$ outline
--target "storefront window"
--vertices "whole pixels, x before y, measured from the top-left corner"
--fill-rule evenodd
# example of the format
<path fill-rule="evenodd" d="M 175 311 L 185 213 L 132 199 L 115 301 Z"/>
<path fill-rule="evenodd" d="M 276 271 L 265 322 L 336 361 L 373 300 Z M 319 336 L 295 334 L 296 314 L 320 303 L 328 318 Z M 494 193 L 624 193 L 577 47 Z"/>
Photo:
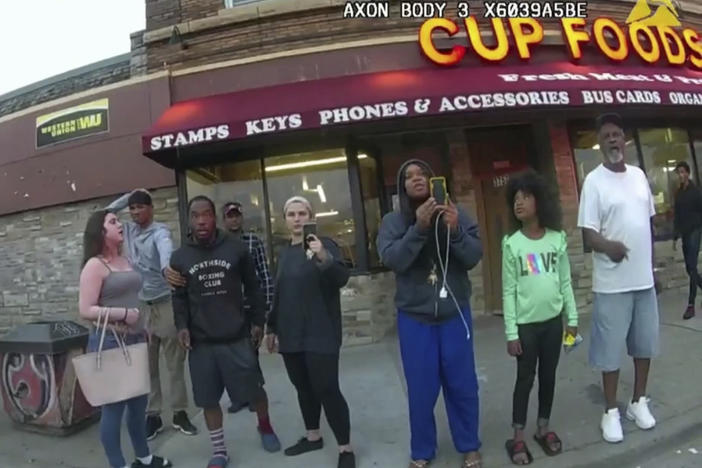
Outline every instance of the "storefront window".
<path fill-rule="evenodd" d="M 571 134 L 571 141 L 573 148 L 573 154 L 575 159 L 577 176 L 579 185 L 581 187 L 588 173 L 597 167 L 602 161 L 602 154 L 599 148 L 597 133 L 593 130 L 574 130 Z M 627 164 L 640 166 L 635 143 L 634 137 L 632 132 L 626 131 L 625 135 L 626 141 L 625 159 Z"/>
<path fill-rule="evenodd" d="M 696 131 L 692 131 L 691 134 L 693 139 L 694 153 L 696 159 L 699 165 L 702 157 L 702 130 L 698 130 Z M 691 177 L 699 187 L 699 176 L 697 172 L 697 167 L 691 165 L 691 170 L 692 172 Z"/>
<path fill-rule="evenodd" d="M 254 160 L 193 169 L 186 172 L 187 193 L 189 198 L 199 195 L 206 195 L 215 202 L 218 219 L 218 226 L 222 229 L 222 206 L 228 202 L 238 202 L 242 204 L 244 219 L 244 230 L 256 234 L 267 246 L 266 226 L 262 177 L 259 160 Z"/>
<path fill-rule="evenodd" d="M 377 161 L 369 157 L 366 154 L 362 153 L 358 155 L 360 170 L 361 189 L 363 198 L 367 235 L 367 242 L 369 258 L 369 268 L 378 267 L 380 262 L 377 250 L 376 241 L 381 220 L 381 200 L 379 192 Z"/>
<path fill-rule="evenodd" d="M 639 137 L 644 164 L 653 195 L 656 212 L 654 219 L 654 232 L 657 239 L 671 237 L 673 233 L 673 215 L 674 197 L 679 185 L 679 180 L 674 170 L 677 162 L 686 161 L 694 171 L 694 165 L 687 131 L 679 128 L 653 128 L 639 130 Z"/>
<path fill-rule="evenodd" d="M 334 149 L 266 158 L 265 167 L 271 217 L 271 225 L 273 249 L 276 254 L 289 240 L 289 232 L 286 226 L 283 214 L 284 203 L 291 197 L 301 195 L 309 200 L 316 214 L 319 234 L 332 238 L 338 243 L 350 267 L 356 267 L 355 252 L 355 227 L 348 173 L 347 158 L 343 149 Z"/>

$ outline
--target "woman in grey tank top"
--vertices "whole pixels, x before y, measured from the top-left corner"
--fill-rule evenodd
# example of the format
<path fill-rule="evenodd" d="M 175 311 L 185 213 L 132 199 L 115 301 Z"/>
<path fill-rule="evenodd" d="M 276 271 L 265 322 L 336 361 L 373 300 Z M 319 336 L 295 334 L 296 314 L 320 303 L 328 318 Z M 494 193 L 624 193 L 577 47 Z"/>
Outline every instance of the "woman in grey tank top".
<path fill-rule="evenodd" d="M 94 323 L 101 316 L 107 315 L 109 322 L 119 333 L 124 335 L 126 344 L 142 342 L 147 338 L 138 308 L 138 295 L 142 282 L 140 274 L 133 270 L 128 261 L 121 253 L 123 238 L 122 226 L 115 214 L 102 210 L 95 213 L 89 218 L 84 234 L 84 247 L 83 268 L 80 275 L 79 304 L 80 317 Z M 115 468 L 127 468 L 128 466 L 121 449 L 120 436 L 123 413 L 127 412 L 126 423 L 137 459 L 131 464 L 131 468 L 161 468 L 173 466 L 168 460 L 151 454 L 147 443 L 145 421 L 148 398 L 146 394 L 128 400 L 104 405 L 101 409 L 100 436 L 110 467 Z M 92 326 L 87 351 L 96 351 L 99 340 L 96 328 Z M 102 349 L 109 349 L 118 346 L 114 336 L 108 333 Z"/>

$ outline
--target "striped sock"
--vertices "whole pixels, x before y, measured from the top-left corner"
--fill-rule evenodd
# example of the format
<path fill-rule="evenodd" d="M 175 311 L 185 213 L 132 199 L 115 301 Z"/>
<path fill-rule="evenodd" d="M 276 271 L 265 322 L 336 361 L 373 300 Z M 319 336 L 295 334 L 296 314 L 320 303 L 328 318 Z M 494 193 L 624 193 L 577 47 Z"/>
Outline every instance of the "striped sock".
<path fill-rule="evenodd" d="M 222 428 L 216 430 L 210 431 L 210 437 L 213 448 L 213 454 L 227 456 L 227 450 L 225 446 L 224 439 L 224 432 Z"/>

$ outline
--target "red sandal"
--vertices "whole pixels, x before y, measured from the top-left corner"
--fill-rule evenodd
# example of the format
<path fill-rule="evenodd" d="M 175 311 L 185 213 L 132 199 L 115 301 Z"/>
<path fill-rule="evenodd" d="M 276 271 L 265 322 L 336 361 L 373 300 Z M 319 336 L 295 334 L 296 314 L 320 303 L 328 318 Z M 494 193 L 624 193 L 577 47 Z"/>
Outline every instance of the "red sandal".
<path fill-rule="evenodd" d="M 534 434 L 534 439 L 541 447 L 546 455 L 551 456 L 559 455 L 562 451 L 562 443 L 560 439 L 555 432 L 547 432 L 543 437 L 539 437 L 538 434 Z M 552 447 L 557 444 L 559 449 L 554 450 Z"/>
<path fill-rule="evenodd" d="M 518 465 L 530 465 L 533 461 L 533 457 L 526 445 L 525 441 L 517 441 L 510 439 L 505 442 L 505 447 L 508 454 L 513 464 Z M 514 456 L 519 454 L 526 454 L 527 458 L 527 462 L 522 464 L 516 463 L 514 460 Z"/>

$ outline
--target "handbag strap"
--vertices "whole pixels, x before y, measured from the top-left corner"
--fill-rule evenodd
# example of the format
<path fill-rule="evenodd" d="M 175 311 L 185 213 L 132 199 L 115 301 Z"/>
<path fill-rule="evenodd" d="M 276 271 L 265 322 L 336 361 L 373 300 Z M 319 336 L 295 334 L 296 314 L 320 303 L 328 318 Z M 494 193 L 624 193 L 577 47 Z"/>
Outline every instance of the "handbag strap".
<path fill-rule="evenodd" d="M 102 354 L 106 332 L 108 327 L 109 319 L 109 311 L 105 308 L 100 308 L 98 313 L 97 328 L 100 333 L 100 339 L 96 356 L 97 369 L 101 369 L 102 358 Z M 113 327 L 110 328 L 116 341 L 123 353 L 125 360 L 128 365 L 131 365 L 131 357 L 124 341 L 119 335 Z M 101 319 L 104 314 L 104 321 L 101 326 Z"/>

